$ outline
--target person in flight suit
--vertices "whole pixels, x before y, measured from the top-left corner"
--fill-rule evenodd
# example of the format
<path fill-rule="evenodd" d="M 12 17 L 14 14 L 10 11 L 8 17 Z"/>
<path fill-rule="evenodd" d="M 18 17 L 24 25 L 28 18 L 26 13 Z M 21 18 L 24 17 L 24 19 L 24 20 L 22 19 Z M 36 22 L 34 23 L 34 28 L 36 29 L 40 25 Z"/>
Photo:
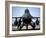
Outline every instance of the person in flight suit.
<path fill-rule="evenodd" d="M 18 24 L 17 29 L 20 30 L 21 30 L 20 25 L 21 27 L 21 17 L 18 22 Z"/>
<path fill-rule="evenodd" d="M 37 25 L 39 25 L 39 21 L 37 17 L 36 24 Z"/>

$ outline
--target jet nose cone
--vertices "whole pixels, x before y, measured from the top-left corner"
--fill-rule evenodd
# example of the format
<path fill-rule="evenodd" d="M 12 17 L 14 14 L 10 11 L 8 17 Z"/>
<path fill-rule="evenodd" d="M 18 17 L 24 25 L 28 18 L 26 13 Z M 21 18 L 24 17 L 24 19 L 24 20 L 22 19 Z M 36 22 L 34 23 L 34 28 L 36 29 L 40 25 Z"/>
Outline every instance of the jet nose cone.
<path fill-rule="evenodd" d="M 22 17 L 27 18 L 31 18 L 31 13 L 30 15 L 29 9 L 25 9 L 24 14 Z"/>
<path fill-rule="evenodd" d="M 27 9 L 25 9 L 25 13 L 29 13 L 29 10 Z"/>

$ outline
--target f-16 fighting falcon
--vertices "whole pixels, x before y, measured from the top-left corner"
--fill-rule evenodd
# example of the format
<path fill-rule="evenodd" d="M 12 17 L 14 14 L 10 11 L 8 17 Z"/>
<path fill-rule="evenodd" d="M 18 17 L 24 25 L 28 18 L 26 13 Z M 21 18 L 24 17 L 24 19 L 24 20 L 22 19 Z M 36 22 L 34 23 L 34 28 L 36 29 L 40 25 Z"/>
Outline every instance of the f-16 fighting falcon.
<path fill-rule="evenodd" d="M 25 12 L 23 16 L 22 15 L 23 19 L 23 24 L 20 28 L 20 29 L 25 25 L 26 25 L 26 29 L 28 29 L 28 24 L 30 24 L 33 28 L 34 30 L 35 28 L 35 22 L 34 25 L 30 22 L 32 22 L 32 17 L 28 9 L 25 9 Z"/>

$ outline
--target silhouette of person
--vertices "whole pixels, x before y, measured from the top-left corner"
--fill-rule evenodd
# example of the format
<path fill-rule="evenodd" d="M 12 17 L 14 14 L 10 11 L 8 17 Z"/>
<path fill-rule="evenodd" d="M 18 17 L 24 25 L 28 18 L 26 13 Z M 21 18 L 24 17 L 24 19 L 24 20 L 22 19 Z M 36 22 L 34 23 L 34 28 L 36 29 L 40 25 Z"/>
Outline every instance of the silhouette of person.
<path fill-rule="evenodd" d="M 39 21 L 37 17 L 36 24 L 37 25 L 39 25 Z"/>
<path fill-rule="evenodd" d="M 21 30 L 20 25 L 21 27 L 21 17 L 18 22 L 18 26 L 17 29 L 20 30 Z"/>
<path fill-rule="evenodd" d="M 33 22 L 33 29 L 35 29 L 35 22 Z"/>
<path fill-rule="evenodd" d="M 18 22 L 16 17 L 16 19 L 14 23 L 15 26 L 17 26 Z"/>

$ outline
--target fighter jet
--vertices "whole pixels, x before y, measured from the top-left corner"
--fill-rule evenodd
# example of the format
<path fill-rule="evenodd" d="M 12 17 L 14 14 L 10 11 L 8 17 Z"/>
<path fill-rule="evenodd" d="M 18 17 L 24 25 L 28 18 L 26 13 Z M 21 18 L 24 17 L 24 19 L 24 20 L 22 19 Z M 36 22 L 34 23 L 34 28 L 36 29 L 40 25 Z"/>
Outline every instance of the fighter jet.
<path fill-rule="evenodd" d="M 31 22 L 32 22 L 32 17 L 33 17 L 30 13 L 28 9 L 25 9 L 25 12 L 22 17 L 23 17 L 23 26 L 22 24 L 21 29 L 24 25 L 25 23 L 26 25 L 26 29 L 28 29 L 28 24 L 29 24 L 34 28 L 35 28 L 35 24 L 34 27 Z"/>

